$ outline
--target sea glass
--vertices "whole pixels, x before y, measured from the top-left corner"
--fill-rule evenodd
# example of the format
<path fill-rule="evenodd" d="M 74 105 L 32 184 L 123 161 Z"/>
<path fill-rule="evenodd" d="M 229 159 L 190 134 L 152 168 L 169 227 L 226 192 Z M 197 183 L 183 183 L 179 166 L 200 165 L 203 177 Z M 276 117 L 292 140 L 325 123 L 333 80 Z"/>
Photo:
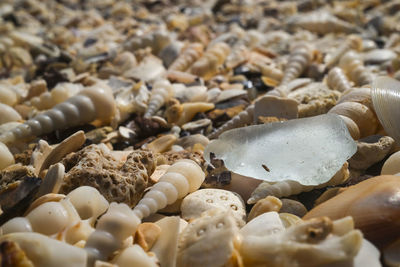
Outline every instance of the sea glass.
<path fill-rule="evenodd" d="M 260 125 L 256 125 L 233 129 L 224 133 L 217 139 L 210 142 L 205 149 L 204 154 L 206 161 L 210 162 L 210 153 L 214 154 L 216 159 L 222 159 L 227 169 L 238 174 L 270 182 L 275 182 L 287 180 L 293 180 L 305 185 L 317 185 L 327 182 L 357 150 L 356 144 L 350 135 L 344 122 L 339 116 L 330 114 Z"/>

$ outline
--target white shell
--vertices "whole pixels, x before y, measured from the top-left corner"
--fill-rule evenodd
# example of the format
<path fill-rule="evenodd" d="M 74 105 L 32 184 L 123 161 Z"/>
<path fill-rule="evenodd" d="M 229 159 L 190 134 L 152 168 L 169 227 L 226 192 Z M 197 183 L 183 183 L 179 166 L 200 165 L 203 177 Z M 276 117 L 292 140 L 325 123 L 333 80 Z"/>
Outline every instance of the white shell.
<path fill-rule="evenodd" d="M 0 120 L 0 125 L 8 122 L 12 122 L 22 120 L 22 118 L 21 116 L 15 109 L 8 105 L 1 103 L 0 104 L 0 115 L 1 113 Z"/>

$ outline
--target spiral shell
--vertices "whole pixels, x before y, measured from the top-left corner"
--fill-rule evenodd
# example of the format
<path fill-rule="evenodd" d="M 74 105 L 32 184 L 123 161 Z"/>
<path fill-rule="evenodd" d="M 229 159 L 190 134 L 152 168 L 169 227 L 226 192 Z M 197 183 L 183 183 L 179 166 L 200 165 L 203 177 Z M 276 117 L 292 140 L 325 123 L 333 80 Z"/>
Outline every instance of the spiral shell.
<path fill-rule="evenodd" d="M 6 143 L 11 143 L 17 140 L 52 132 L 59 129 L 63 129 L 85 123 L 94 122 L 106 123 L 110 122 L 114 115 L 116 110 L 115 102 L 110 88 L 103 84 L 97 84 L 81 91 L 78 95 L 74 96 L 46 111 L 40 114 L 11 130 L 11 131 L 0 136 L 0 141 Z"/>
<path fill-rule="evenodd" d="M 230 47 L 225 43 L 221 42 L 217 43 L 209 48 L 207 50 L 201 58 L 199 59 L 191 66 L 190 71 L 191 73 L 202 77 L 206 80 L 210 78 L 218 72 L 218 68 L 223 64 L 230 52 Z"/>
<path fill-rule="evenodd" d="M 355 86 L 360 86 L 369 84 L 372 82 L 373 78 L 372 74 L 366 69 L 360 56 L 353 51 L 349 51 L 341 58 L 339 63 L 339 67 L 341 67 L 350 79 L 351 80 L 357 85 Z"/>
<path fill-rule="evenodd" d="M 167 80 L 158 80 L 160 81 L 156 81 L 153 85 L 152 93 L 149 100 L 148 107 L 145 114 L 144 113 L 144 117 L 150 117 L 156 113 L 166 102 L 166 101 L 172 97 L 173 93 L 173 89 L 169 81 Z"/>
<path fill-rule="evenodd" d="M 82 87 L 76 84 L 66 83 L 60 83 L 49 92 L 44 92 L 39 96 L 31 98 L 31 100 L 26 104 L 30 104 L 35 107 L 39 110 L 49 109 L 56 105 L 65 101 L 69 98 L 77 94 L 81 89 L 82 91 Z"/>
<path fill-rule="evenodd" d="M 374 134 L 377 130 L 379 124 L 377 119 L 373 111 L 366 106 L 362 104 L 355 102 L 344 102 L 333 107 L 328 113 L 332 113 L 343 116 L 347 117 L 355 122 L 359 129 L 361 138 Z"/>
<path fill-rule="evenodd" d="M 312 190 L 316 188 L 322 188 L 327 186 L 331 186 L 340 184 L 347 180 L 349 177 L 348 163 L 346 162 L 340 170 L 326 183 L 316 186 L 306 186 L 292 180 L 278 182 L 274 183 L 262 182 L 255 190 L 252 194 L 248 201 L 247 200 L 248 204 L 254 204 L 259 200 L 264 198 L 268 196 L 274 196 L 279 198 L 298 194 L 302 192 L 307 192 Z"/>
<path fill-rule="evenodd" d="M 12 122 L 22 120 L 22 118 L 21 116 L 15 109 L 8 105 L 1 103 L 0 104 L 0 115 L 1 113 L 0 120 L 0 125 L 8 122 Z"/>
<path fill-rule="evenodd" d="M 146 217 L 160 209 L 164 208 L 169 204 L 174 203 L 177 199 L 181 199 L 189 193 L 193 192 L 199 188 L 205 177 L 204 173 L 198 165 L 193 160 L 179 160 L 166 170 L 166 172 L 152 188 L 149 192 L 147 192 L 134 209 L 135 214 L 140 218 Z"/>
<path fill-rule="evenodd" d="M 351 89 L 351 86 L 348 79 L 341 69 L 337 67 L 335 67 L 329 71 L 326 81 L 328 86 L 333 90 L 338 90 L 336 91 L 344 92 Z"/>
<path fill-rule="evenodd" d="M 280 85 L 286 84 L 291 81 L 300 76 L 304 69 L 309 65 L 312 58 L 311 52 L 311 48 L 309 44 L 301 42 L 295 45 L 294 45 L 292 49 L 289 57 L 288 62 L 285 68 L 282 80 Z"/>
<path fill-rule="evenodd" d="M 253 122 L 254 118 L 254 104 L 250 104 L 246 109 L 242 111 L 220 127 L 209 135 L 208 136 L 209 139 L 213 139 L 216 138 L 224 132 L 228 130 L 240 127 Z"/>
<path fill-rule="evenodd" d="M 399 91 L 400 82 L 391 78 L 387 77 L 379 77 L 374 80 L 372 85 L 372 89 L 371 93 L 373 105 L 376 113 L 382 125 L 387 133 L 396 140 L 398 144 L 400 141 L 400 125 L 399 121 L 400 115 L 398 107 L 400 98 L 400 89 Z"/>
<path fill-rule="evenodd" d="M 186 71 L 197 59 L 201 57 L 204 49 L 204 46 L 200 43 L 192 43 L 187 46 L 179 56 L 170 66 L 168 70 L 175 71 Z"/>
<path fill-rule="evenodd" d="M 350 35 L 346 40 L 345 42 L 340 45 L 337 49 L 326 61 L 326 68 L 330 69 L 333 66 L 338 63 L 338 62 L 343 55 L 349 50 L 353 49 L 357 51 L 361 50 L 363 45 L 362 40 L 359 36 L 354 35 Z"/>

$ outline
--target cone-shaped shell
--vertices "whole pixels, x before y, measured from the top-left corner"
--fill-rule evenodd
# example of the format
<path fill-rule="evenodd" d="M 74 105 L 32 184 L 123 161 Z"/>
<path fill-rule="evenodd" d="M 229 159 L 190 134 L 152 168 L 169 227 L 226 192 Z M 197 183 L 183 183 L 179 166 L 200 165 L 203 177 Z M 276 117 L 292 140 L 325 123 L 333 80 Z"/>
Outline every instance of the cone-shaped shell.
<path fill-rule="evenodd" d="M 327 216 L 334 220 L 348 216 L 352 216 L 355 223 L 355 227 L 361 230 L 367 239 L 371 241 L 376 245 L 380 247 L 386 246 L 400 237 L 400 233 L 398 230 L 400 226 L 400 178 L 397 176 L 384 175 L 371 178 L 348 188 L 342 193 L 328 200 L 317 206 L 306 214 L 302 219 L 309 219 L 323 216 Z"/>

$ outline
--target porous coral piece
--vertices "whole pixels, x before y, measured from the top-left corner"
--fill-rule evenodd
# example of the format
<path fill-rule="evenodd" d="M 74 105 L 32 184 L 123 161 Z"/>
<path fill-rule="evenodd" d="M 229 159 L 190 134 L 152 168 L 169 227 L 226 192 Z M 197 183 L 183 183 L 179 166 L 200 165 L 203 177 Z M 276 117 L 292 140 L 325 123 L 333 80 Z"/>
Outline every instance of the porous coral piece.
<path fill-rule="evenodd" d="M 166 152 L 162 154 L 164 162 L 164 164 L 172 165 L 172 164 L 181 159 L 189 159 L 194 161 L 201 167 L 203 171 L 206 169 L 206 163 L 203 157 L 201 152 L 197 151 L 194 151 L 182 150 L 180 151 L 172 151 Z"/>
<path fill-rule="evenodd" d="M 132 207 L 139 201 L 147 185 L 149 175 L 154 171 L 155 164 L 152 152 L 141 150 L 136 150 L 129 154 L 125 162 L 116 160 L 105 146 L 91 145 L 79 151 L 66 157 L 62 162 L 66 168 L 66 174 L 60 192 L 66 194 L 79 186 L 86 185 L 94 187 L 110 202 L 123 202 Z"/>
<path fill-rule="evenodd" d="M 299 111 L 299 118 L 314 116 L 327 113 L 329 109 L 330 109 L 335 105 L 337 101 L 340 96 L 340 92 L 328 89 L 327 86 L 321 83 L 312 83 L 305 87 L 296 90 L 288 95 L 290 98 L 294 98 L 296 100 L 300 103 L 298 107 Z"/>
<path fill-rule="evenodd" d="M 23 166 L 18 164 L 18 165 L 11 166 L 5 169 L 0 172 L 0 189 L 4 188 L 9 184 L 16 181 L 23 180 L 25 176 L 31 177 L 35 177 L 34 173 L 35 169 L 30 166 Z"/>

